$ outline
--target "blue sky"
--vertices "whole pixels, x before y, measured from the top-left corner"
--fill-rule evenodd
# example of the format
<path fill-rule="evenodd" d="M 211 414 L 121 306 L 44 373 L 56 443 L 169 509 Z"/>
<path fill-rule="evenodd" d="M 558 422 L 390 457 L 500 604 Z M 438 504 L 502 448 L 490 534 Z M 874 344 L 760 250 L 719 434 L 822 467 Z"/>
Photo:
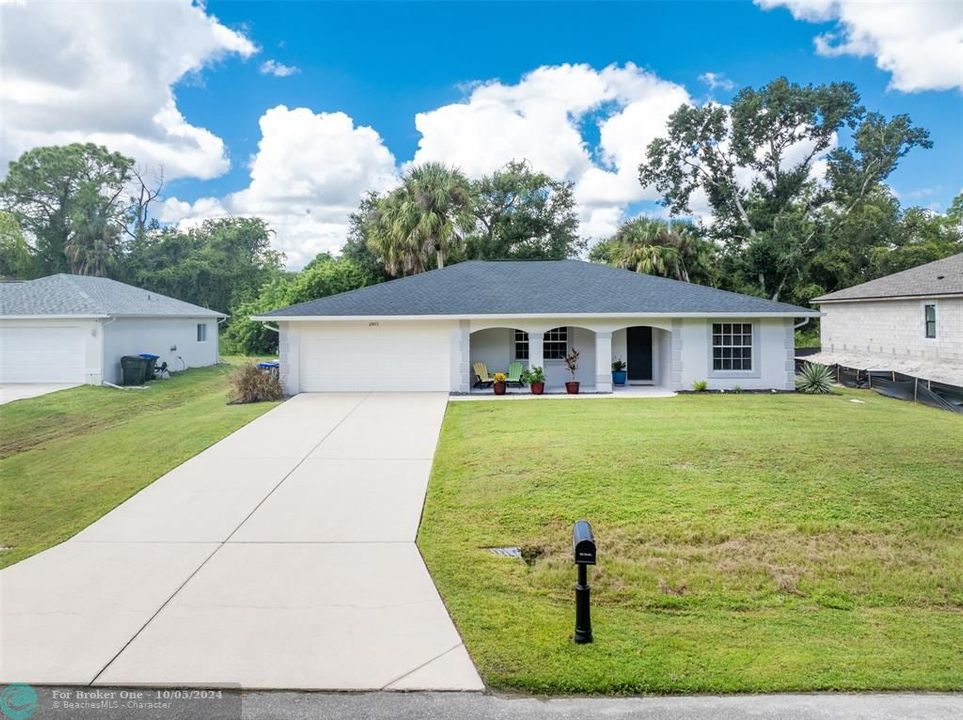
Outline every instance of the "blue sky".
<path fill-rule="evenodd" d="M 238 2 L 167 0 L 139 4 L 91 3 L 80 24 L 61 13 L 43 18 L 43 9 L 4 7 L 9 75 L 33 79 L 44 72 L 77 75 L 75 94 L 91 93 L 89 105 L 70 109 L 54 105 L 32 85 L 21 82 L 11 92 L 25 92 L 31 128 L 13 112 L 2 158 L 51 137 L 91 139 L 113 145 L 146 164 L 165 166 L 167 203 L 158 213 L 169 222 L 230 213 L 263 213 L 278 229 L 279 243 L 296 267 L 321 249 L 335 249 L 343 238 L 346 214 L 364 189 L 386 189 L 408 162 L 439 158 L 477 174 L 522 155 L 576 182 L 587 233 L 598 238 L 631 213 L 654 210 L 653 195 L 631 184 L 643 148 L 677 102 L 727 101 L 740 86 L 759 86 L 782 74 L 798 83 L 855 82 L 867 107 L 887 114 L 906 113 L 929 131 L 936 147 L 911 153 L 889 182 L 904 204 L 943 208 L 963 187 L 963 48 L 963 3 L 892 3 L 883 8 L 849 0 L 758 0 L 754 2 L 386 2 Z M 31 28 L 42 28 L 66 47 L 96 42 L 103 66 L 97 66 L 88 53 L 52 58 L 43 68 L 29 43 Z M 267 63 L 292 69 L 286 77 L 268 72 Z M 703 81 L 706 72 L 722 80 L 712 89 Z M 128 67 L 129 86 L 114 68 Z M 507 128 L 519 115 L 525 117 L 512 132 Z"/>
<path fill-rule="evenodd" d="M 872 58 L 822 57 L 813 51 L 813 37 L 834 24 L 797 22 L 787 10 L 765 11 L 749 2 L 538 2 L 534 3 L 406 2 L 208 2 L 208 10 L 228 26 L 245 28 L 266 54 L 300 71 L 284 79 L 257 73 L 257 63 L 232 60 L 204 74 L 203 84 L 188 81 L 177 88 L 179 105 L 188 117 L 224 138 L 238 161 L 255 152 L 259 136 L 256 122 L 265 108 L 280 104 L 308 107 L 316 111 L 343 110 L 360 124 L 374 126 L 398 159 L 412 158 L 420 138 L 413 124 L 414 114 L 462 99 L 466 82 L 495 79 L 511 84 L 538 66 L 585 62 L 596 68 L 632 62 L 690 90 L 697 99 L 710 93 L 698 77 L 707 72 L 722 73 L 738 87 L 762 85 L 781 74 L 798 83 L 855 82 L 867 107 L 887 114 L 906 113 L 931 132 L 934 150 L 916 152 L 905 159 L 890 183 L 899 194 L 916 194 L 909 202 L 944 207 L 963 186 L 963 107 L 959 90 L 907 93 L 887 89 L 891 75 L 877 68 Z M 247 169 L 237 162 L 231 172 L 210 184 L 185 183 L 184 196 L 240 189 L 247 181 Z M 711 95 L 723 102 L 735 93 L 719 88 Z"/>

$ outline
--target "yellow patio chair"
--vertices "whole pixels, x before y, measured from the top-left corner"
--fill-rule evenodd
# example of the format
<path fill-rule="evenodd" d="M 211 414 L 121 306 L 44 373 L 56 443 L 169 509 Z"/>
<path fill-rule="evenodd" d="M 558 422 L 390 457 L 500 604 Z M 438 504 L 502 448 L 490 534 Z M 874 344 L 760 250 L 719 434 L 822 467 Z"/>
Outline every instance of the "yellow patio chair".
<path fill-rule="evenodd" d="M 473 387 L 491 387 L 495 380 L 488 373 L 487 365 L 482 362 L 475 362 L 473 365 L 473 369 L 476 380 Z"/>

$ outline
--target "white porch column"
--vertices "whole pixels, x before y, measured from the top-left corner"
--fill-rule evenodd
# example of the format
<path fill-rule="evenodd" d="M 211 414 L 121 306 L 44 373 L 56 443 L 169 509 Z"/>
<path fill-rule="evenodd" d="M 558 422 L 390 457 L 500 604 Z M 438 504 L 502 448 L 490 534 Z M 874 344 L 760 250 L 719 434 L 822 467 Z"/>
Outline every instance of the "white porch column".
<path fill-rule="evenodd" d="M 451 342 L 450 391 L 457 393 L 469 393 L 471 388 L 470 377 L 470 333 L 469 320 L 460 320 L 457 327 L 451 331 Z"/>
<path fill-rule="evenodd" d="M 596 384 L 596 392 L 608 393 L 612 392 L 611 372 L 612 352 L 612 332 L 595 332 L 596 344 L 595 350 Z"/>
<path fill-rule="evenodd" d="M 528 368 L 539 367 L 544 369 L 543 346 L 543 341 L 544 333 L 540 330 L 535 331 L 531 330 L 527 330 L 529 341 L 529 353 Z"/>

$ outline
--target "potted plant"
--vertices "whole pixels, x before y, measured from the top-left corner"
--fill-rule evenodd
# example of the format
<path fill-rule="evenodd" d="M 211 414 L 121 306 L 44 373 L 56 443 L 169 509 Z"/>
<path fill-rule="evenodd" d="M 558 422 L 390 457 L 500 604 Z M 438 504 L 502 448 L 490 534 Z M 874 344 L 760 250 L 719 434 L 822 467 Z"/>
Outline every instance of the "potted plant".
<path fill-rule="evenodd" d="M 620 386 L 625 385 L 627 379 L 626 364 L 621 358 L 618 358 L 611 363 L 612 374 L 612 381 L 614 385 L 618 385 Z"/>
<path fill-rule="evenodd" d="M 537 395 L 544 394 L 545 376 L 542 368 L 536 366 L 525 371 L 522 375 L 522 381 L 530 386 L 531 393 Z"/>
<path fill-rule="evenodd" d="M 564 357 L 564 361 L 571 376 L 571 380 L 565 383 L 566 390 L 568 394 L 579 394 L 580 383 L 575 379 L 580 355 L 579 351 L 573 347 L 569 353 Z"/>
<path fill-rule="evenodd" d="M 506 393 L 507 383 L 507 377 L 505 373 L 495 373 L 493 377 L 493 390 L 495 395 L 503 395 Z"/>

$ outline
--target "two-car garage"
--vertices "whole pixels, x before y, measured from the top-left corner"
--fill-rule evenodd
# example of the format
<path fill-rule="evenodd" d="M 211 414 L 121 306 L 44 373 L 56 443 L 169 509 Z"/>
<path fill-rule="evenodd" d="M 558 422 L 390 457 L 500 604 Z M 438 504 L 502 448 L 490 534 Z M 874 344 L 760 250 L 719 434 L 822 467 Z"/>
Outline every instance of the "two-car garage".
<path fill-rule="evenodd" d="M 283 335 L 284 341 L 293 345 L 289 353 L 281 352 L 289 359 L 296 350 L 297 367 L 286 367 L 287 372 L 296 373 L 298 386 L 301 392 L 361 391 L 448 391 L 450 387 L 453 332 L 458 323 L 402 321 L 363 322 L 305 322 L 287 323 L 289 329 Z M 288 376 L 287 385 L 292 389 L 294 378 Z"/>

